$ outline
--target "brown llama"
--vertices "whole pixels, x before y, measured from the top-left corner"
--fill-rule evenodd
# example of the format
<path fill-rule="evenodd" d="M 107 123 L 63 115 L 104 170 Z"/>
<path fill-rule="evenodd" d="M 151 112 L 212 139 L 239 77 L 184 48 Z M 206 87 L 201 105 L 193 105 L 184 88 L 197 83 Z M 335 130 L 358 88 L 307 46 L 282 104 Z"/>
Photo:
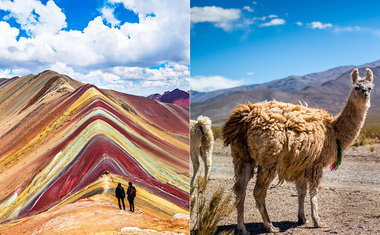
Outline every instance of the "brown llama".
<path fill-rule="evenodd" d="M 343 151 L 353 143 L 358 136 L 366 117 L 367 111 L 370 106 L 370 92 L 373 86 L 373 74 L 371 70 L 366 68 L 366 78 L 360 78 L 358 69 L 354 69 L 351 74 L 352 82 L 352 88 L 346 104 L 342 112 L 337 116 L 330 116 L 326 111 L 303 106 L 273 101 L 253 104 L 241 105 L 234 109 L 223 127 L 223 139 L 226 146 L 231 145 L 231 153 L 233 160 L 235 176 L 235 183 L 233 189 L 236 196 L 237 208 L 237 227 L 244 234 L 248 234 L 244 224 L 244 204 L 247 184 L 254 174 L 254 169 L 257 165 L 257 178 L 253 193 L 256 201 L 256 205 L 260 212 L 266 229 L 270 232 L 279 232 L 278 228 L 274 227 L 270 221 L 265 202 L 268 187 L 277 174 L 280 184 L 285 181 L 295 182 L 298 195 L 298 223 L 303 225 L 307 222 L 304 211 L 304 204 L 307 188 L 309 187 L 311 214 L 315 227 L 323 227 L 318 212 L 317 197 L 318 187 L 322 179 L 323 168 L 334 162 L 333 168 L 337 168 L 340 163 Z"/>
<path fill-rule="evenodd" d="M 193 182 L 199 169 L 199 154 L 204 162 L 205 172 L 205 179 L 207 179 L 211 167 L 212 161 L 212 156 L 214 137 L 211 129 L 211 125 L 212 125 L 211 121 L 208 117 L 204 116 L 199 116 L 196 121 L 191 119 L 190 124 L 190 151 L 191 159 L 193 166 L 193 174 L 190 185 L 193 185 Z"/>

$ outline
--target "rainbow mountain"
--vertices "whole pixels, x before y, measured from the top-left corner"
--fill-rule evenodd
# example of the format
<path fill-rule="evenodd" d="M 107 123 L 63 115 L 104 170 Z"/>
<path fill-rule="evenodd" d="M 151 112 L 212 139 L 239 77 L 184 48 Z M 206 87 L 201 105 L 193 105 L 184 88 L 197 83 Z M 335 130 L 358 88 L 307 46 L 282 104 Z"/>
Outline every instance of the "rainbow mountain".
<path fill-rule="evenodd" d="M 135 203 L 141 214 L 141 220 L 145 220 L 145 227 L 149 228 L 149 217 L 153 221 L 161 221 L 161 226 L 166 221 L 172 221 L 175 214 L 188 214 L 189 200 L 189 111 L 187 107 L 155 101 L 147 98 L 126 94 L 111 90 L 100 89 L 93 85 L 84 84 L 69 77 L 49 70 L 39 74 L 2 80 L 0 87 L 0 233 L 7 231 L 20 232 L 17 227 L 24 229 L 32 227 L 47 232 L 42 227 L 47 217 L 58 216 L 60 210 L 70 214 L 69 206 L 84 204 L 88 202 L 88 207 L 83 207 L 82 217 L 85 221 L 85 210 L 99 203 L 99 208 L 106 208 L 112 216 L 113 210 L 121 216 L 132 216 L 121 214 L 113 191 L 120 181 L 126 190 L 129 181 L 133 181 L 138 193 Z M 119 231 L 120 227 L 108 227 L 104 224 L 98 231 Z"/>

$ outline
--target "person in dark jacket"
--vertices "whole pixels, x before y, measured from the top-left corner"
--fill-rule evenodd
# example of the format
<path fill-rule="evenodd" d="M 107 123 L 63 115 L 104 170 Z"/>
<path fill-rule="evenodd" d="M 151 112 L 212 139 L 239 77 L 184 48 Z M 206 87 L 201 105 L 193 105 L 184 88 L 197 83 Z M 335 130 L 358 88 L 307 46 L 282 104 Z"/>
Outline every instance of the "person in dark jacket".
<path fill-rule="evenodd" d="M 115 190 L 115 194 L 118 199 L 119 208 L 122 209 L 121 206 L 120 200 L 122 203 L 124 211 L 125 209 L 124 199 L 125 197 L 125 191 L 123 187 L 122 187 L 120 182 L 119 181 L 118 185 Z"/>
<path fill-rule="evenodd" d="M 136 195 L 136 190 L 134 186 L 133 187 L 131 180 L 129 183 L 129 186 L 127 190 L 127 194 L 130 207 L 130 211 L 133 212 L 134 212 L 134 199 Z"/>

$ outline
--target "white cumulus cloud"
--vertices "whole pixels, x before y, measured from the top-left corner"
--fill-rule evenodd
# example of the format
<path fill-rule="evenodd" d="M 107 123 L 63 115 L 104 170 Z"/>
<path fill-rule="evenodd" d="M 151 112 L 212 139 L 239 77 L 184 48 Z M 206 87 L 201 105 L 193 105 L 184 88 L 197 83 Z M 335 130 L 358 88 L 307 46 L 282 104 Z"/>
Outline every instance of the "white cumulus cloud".
<path fill-rule="evenodd" d="M 79 80 L 83 79 L 89 82 L 106 88 L 128 86 L 134 86 L 136 91 L 144 91 L 142 83 L 150 80 L 140 75 L 140 82 L 128 80 L 126 74 L 121 75 L 116 73 L 117 68 L 137 68 L 155 75 L 155 80 L 161 80 L 162 84 L 166 82 L 171 86 L 176 84 L 188 88 L 183 81 L 188 80 L 188 67 L 190 55 L 190 16 L 189 12 L 190 4 L 188 0 L 146 0 L 142 1 L 126 0 L 108 0 L 99 10 L 99 15 L 89 21 L 87 27 L 81 30 L 67 29 L 66 16 L 53 0 L 49 0 L 45 5 L 38 0 L 0 0 L 0 10 L 4 11 L 6 15 L 0 19 L 0 69 L 9 69 L 13 73 L 9 76 L 22 75 L 30 73 L 38 73 L 46 69 L 53 69 Z M 122 4 L 125 8 L 134 12 L 139 18 L 139 23 L 121 23 L 115 16 L 113 7 L 117 4 Z M 149 67 L 165 63 L 171 64 L 160 72 L 150 71 Z M 14 20 L 20 25 L 20 29 L 13 27 L 9 24 L 9 20 Z M 26 32 L 27 36 L 20 35 L 21 30 Z M 122 89 L 126 91 L 126 87 Z"/>
<path fill-rule="evenodd" d="M 254 12 L 254 10 L 249 6 L 245 6 L 244 5 L 243 10 L 245 10 L 249 12 Z"/>
<path fill-rule="evenodd" d="M 241 81 L 233 80 L 226 78 L 222 76 L 194 76 L 196 77 L 191 77 L 190 82 L 190 86 L 192 90 L 199 91 L 203 91 L 203 92 L 215 90 L 228 88 L 235 87 L 243 84 L 242 83 Z"/>
<path fill-rule="evenodd" d="M 272 19 L 271 21 L 264 23 L 263 22 L 260 26 L 264 27 L 273 26 L 279 25 L 283 25 L 287 22 L 283 19 L 277 18 L 276 19 Z"/>
<path fill-rule="evenodd" d="M 50 0 L 44 5 L 40 2 L 36 0 L 30 0 L 26 1 L 22 0 L 0 0 L 0 9 L 10 13 L 4 18 L 8 19 L 12 18 L 21 25 L 21 28 L 31 35 L 37 35 L 45 33 L 56 33 L 62 29 L 66 27 L 66 17 L 62 11 L 55 3 L 53 0 Z"/>
<path fill-rule="evenodd" d="M 9 75 L 13 72 L 9 69 L 0 69 L 0 78 L 8 78 L 13 77 Z"/>
<path fill-rule="evenodd" d="M 310 28 L 315 29 L 322 29 L 331 28 L 332 26 L 332 24 L 330 23 L 324 23 L 317 21 L 313 21 L 315 22 L 311 22 L 309 25 Z"/>
<path fill-rule="evenodd" d="M 11 27 L 7 22 L 1 21 L 0 22 L 0 51 L 4 51 L 8 49 L 7 48 L 11 47 L 17 44 L 17 42 L 16 38 L 19 33 L 19 30 L 16 28 Z M 6 55 L 9 56 L 9 55 L 10 54 Z"/>
<path fill-rule="evenodd" d="M 227 31 L 232 29 L 233 27 L 233 22 L 237 20 L 241 17 L 241 10 L 239 9 L 225 9 L 220 7 L 212 6 L 208 6 L 204 7 L 192 7 L 191 10 L 191 21 L 193 24 L 198 23 L 208 22 L 213 23 L 215 27 L 218 27 L 223 29 Z"/>
<path fill-rule="evenodd" d="M 106 6 L 102 8 L 101 11 L 103 19 L 104 19 L 108 22 L 113 26 L 121 24 L 120 23 L 120 21 L 115 18 L 114 13 L 114 9 Z"/>

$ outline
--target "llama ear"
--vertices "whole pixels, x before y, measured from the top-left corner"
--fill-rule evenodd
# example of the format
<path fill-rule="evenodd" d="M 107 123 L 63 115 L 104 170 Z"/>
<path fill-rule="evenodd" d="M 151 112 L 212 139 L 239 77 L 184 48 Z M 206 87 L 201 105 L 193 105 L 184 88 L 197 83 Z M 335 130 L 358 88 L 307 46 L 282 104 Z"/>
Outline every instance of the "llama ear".
<path fill-rule="evenodd" d="M 353 83 L 357 83 L 356 82 L 359 76 L 359 73 L 357 68 L 356 68 L 352 71 L 351 76 L 351 78 Z"/>
<path fill-rule="evenodd" d="M 373 74 L 371 70 L 372 69 L 366 68 L 366 80 L 372 83 L 373 81 Z"/>

